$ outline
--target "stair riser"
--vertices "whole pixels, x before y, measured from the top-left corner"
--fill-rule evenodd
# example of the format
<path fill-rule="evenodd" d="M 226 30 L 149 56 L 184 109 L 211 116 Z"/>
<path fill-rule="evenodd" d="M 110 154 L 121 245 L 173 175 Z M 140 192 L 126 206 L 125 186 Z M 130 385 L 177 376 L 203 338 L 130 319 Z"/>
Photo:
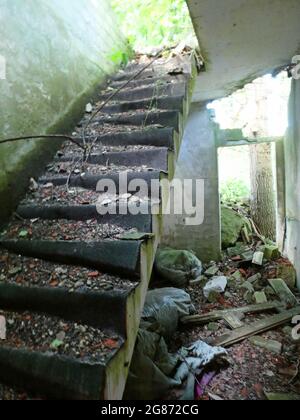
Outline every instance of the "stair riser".
<path fill-rule="evenodd" d="M 38 392 L 39 396 L 45 395 L 49 398 L 63 400 L 97 400 L 104 398 L 103 392 L 105 380 L 105 374 L 104 365 L 89 363 L 84 363 L 73 359 L 23 350 L 16 350 L 2 347 L 0 350 L 0 382 L 9 386 L 34 392 Z"/>
<path fill-rule="evenodd" d="M 104 166 L 112 164 L 118 166 L 139 167 L 146 166 L 146 167 L 167 172 L 168 170 L 168 149 L 162 150 L 156 149 L 158 150 L 151 150 L 114 153 L 91 154 L 87 160 L 87 162 L 91 164 L 100 165 Z M 68 155 L 61 158 L 57 159 L 57 161 L 62 162 L 72 162 L 81 156 Z"/>
<path fill-rule="evenodd" d="M 126 303 L 128 294 L 124 292 L 84 292 L 70 293 L 66 290 L 34 287 L 30 288 L 6 284 L 0 284 L 0 309 L 15 312 L 35 312 L 62 318 L 65 320 L 81 323 L 110 332 L 126 337 Z"/>
<path fill-rule="evenodd" d="M 125 102 L 117 104 L 111 105 L 106 106 L 101 112 L 112 114 L 113 113 L 121 113 L 126 112 L 143 109 L 147 109 L 151 110 L 156 109 L 173 110 L 177 110 L 182 112 L 183 110 L 184 97 L 168 97 L 164 98 L 155 98 L 147 100 L 136 101 L 130 102 Z"/>
<path fill-rule="evenodd" d="M 96 141 L 106 146 L 143 146 L 166 147 L 172 149 L 174 148 L 174 138 L 176 137 L 174 128 L 166 128 L 164 129 L 151 129 L 139 131 L 129 132 L 121 132 L 116 134 L 100 136 L 97 137 Z M 90 143 L 94 142 L 96 138 L 87 137 L 86 141 Z M 77 137 L 77 141 L 82 144 L 82 139 Z"/>
<path fill-rule="evenodd" d="M 120 215 L 118 209 L 116 215 L 109 214 L 101 216 L 97 210 L 96 206 L 86 205 L 88 206 L 20 206 L 17 210 L 17 214 L 24 219 L 34 219 L 39 218 L 45 220 L 57 220 L 62 219 L 66 220 L 83 221 L 94 219 L 97 219 L 99 224 L 110 224 L 122 227 L 125 229 L 137 228 L 140 232 L 152 233 L 152 219 L 149 208 L 149 215 L 139 214 L 141 215 Z"/>
<path fill-rule="evenodd" d="M 171 127 L 178 131 L 179 129 L 179 117 L 180 113 L 177 111 L 165 111 L 163 112 L 149 112 L 139 113 L 131 115 L 125 116 L 121 115 L 117 115 L 110 118 L 108 117 L 101 117 L 94 120 L 94 123 L 100 123 L 114 124 L 121 125 L 119 124 L 127 125 L 131 125 L 139 127 L 145 127 L 153 125 L 159 125 L 165 127 Z"/>
<path fill-rule="evenodd" d="M 127 173 L 127 180 L 121 181 L 119 174 L 99 175 L 88 175 L 83 177 L 79 176 L 75 176 L 70 178 L 66 177 L 58 177 L 42 178 L 39 183 L 44 184 L 51 183 L 55 186 L 62 186 L 67 185 L 68 181 L 70 187 L 77 187 L 96 191 L 99 182 L 108 180 L 113 182 L 116 189 L 116 194 L 119 194 L 121 186 L 120 183 L 125 183 L 125 191 L 122 191 L 122 194 L 128 192 L 133 194 L 137 191 L 129 189 L 131 181 L 137 180 L 145 181 L 148 187 L 148 191 L 150 194 L 151 180 L 160 180 L 160 172 L 152 171 L 154 172 L 148 171 L 150 172 L 132 173 Z"/>
<path fill-rule="evenodd" d="M 13 240 L 11 241 L 0 241 L 0 248 L 5 249 L 16 254 L 62 264 L 81 266 L 112 274 L 116 274 L 134 279 L 140 279 L 140 274 L 139 259 L 141 242 L 135 241 L 105 241 L 92 243 L 59 241 L 41 241 Z"/>
<path fill-rule="evenodd" d="M 114 96 L 114 100 L 127 101 L 131 101 L 140 100 L 148 98 L 163 96 L 186 96 L 186 83 L 175 84 L 161 85 L 158 83 L 157 85 L 147 87 L 134 90 L 123 90 Z M 107 94 L 101 95 L 100 100 L 107 100 L 111 96 L 112 92 Z"/>

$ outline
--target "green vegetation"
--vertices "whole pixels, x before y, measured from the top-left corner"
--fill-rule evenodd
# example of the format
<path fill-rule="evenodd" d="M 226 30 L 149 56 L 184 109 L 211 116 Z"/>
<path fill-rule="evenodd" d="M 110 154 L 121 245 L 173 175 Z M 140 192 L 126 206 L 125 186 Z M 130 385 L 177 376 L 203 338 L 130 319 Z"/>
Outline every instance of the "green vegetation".
<path fill-rule="evenodd" d="M 221 199 L 223 203 L 230 204 L 242 204 L 248 201 L 250 196 L 250 189 L 244 181 L 235 179 L 232 179 L 222 184 L 220 189 L 221 193 Z"/>
<path fill-rule="evenodd" d="M 120 0 L 112 0 L 112 6 L 121 20 L 123 31 L 128 38 L 129 42 L 136 50 L 149 47 L 154 47 L 169 46 L 180 42 L 193 33 L 192 25 L 187 6 L 185 0 L 130 0 L 126 1 Z"/>

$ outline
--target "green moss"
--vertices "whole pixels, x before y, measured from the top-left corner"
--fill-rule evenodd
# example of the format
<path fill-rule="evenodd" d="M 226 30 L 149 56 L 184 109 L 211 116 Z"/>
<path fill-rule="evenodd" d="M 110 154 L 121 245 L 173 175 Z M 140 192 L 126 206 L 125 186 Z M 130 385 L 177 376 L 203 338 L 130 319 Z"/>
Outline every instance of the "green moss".
<path fill-rule="evenodd" d="M 241 234 L 242 228 L 247 225 L 246 219 L 235 211 L 227 207 L 222 207 L 222 215 L 221 219 L 222 223 L 222 245 L 223 249 L 225 249 L 236 244 Z"/>

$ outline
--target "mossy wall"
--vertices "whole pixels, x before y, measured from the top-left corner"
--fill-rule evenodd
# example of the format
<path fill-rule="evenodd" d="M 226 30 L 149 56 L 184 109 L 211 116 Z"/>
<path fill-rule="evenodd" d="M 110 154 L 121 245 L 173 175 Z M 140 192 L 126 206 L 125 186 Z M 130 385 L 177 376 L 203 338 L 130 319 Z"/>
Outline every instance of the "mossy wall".
<path fill-rule="evenodd" d="M 0 139 L 17 136 L 51 133 L 65 133 L 70 130 L 83 113 L 86 105 L 97 86 L 104 82 L 107 76 L 115 71 L 117 65 L 110 59 L 117 51 L 126 51 L 126 45 L 108 0 L 0 0 L 0 56 L 6 60 L 6 80 L 0 80 Z M 36 176 L 51 157 L 58 145 L 57 141 L 21 141 L 23 142 L 0 145 L 0 225 L 5 221 L 25 190 L 30 176 Z"/>

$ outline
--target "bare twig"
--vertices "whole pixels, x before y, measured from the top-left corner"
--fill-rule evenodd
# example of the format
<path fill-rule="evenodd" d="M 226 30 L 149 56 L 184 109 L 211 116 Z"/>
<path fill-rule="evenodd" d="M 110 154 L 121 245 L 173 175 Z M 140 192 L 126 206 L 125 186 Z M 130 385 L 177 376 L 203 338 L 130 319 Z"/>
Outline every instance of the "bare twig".
<path fill-rule="evenodd" d="M 89 126 L 91 123 L 95 118 L 110 101 L 119 93 L 128 86 L 131 82 L 137 78 L 146 70 L 158 60 L 163 52 L 168 51 L 173 49 L 175 47 L 170 47 L 168 48 L 162 48 L 156 55 L 153 60 L 152 60 L 140 70 L 126 81 L 126 82 L 110 95 L 97 109 L 92 115 L 83 128 L 82 132 L 83 142 L 85 145 L 86 143 L 86 131 Z M 97 141 L 97 138 L 92 144 L 90 148 L 89 149 L 89 156 L 94 146 Z M 85 150 L 86 152 L 86 148 L 84 148 Z M 84 156 L 85 160 L 86 156 Z"/>
<path fill-rule="evenodd" d="M 51 134 L 53 135 L 42 135 L 26 136 L 13 138 L 3 139 L 5 140 L 0 140 L 0 144 L 2 144 L 26 140 L 33 140 L 40 139 L 44 140 L 52 138 L 59 139 L 64 139 L 68 140 L 79 147 L 84 150 L 86 148 L 83 146 L 72 137 L 67 135 L 63 135 L 57 134 L 59 135 L 55 135 Z"/>

